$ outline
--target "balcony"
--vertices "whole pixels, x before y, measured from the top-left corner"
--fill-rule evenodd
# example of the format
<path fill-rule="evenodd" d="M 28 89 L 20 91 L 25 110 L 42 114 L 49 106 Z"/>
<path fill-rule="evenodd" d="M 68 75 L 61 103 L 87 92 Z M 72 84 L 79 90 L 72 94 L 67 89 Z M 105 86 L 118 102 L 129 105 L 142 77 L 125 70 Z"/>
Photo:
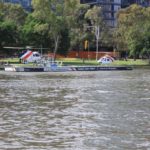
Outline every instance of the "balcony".
<path fill-rule="evenodd" d="M 121 2 L 114 2 L 103 0 L 80 0 L 80 3 L 83 4 L 90 4 L 95 5 L 93 4 L 106 5 L 116 5 L 121 6 Z"/>

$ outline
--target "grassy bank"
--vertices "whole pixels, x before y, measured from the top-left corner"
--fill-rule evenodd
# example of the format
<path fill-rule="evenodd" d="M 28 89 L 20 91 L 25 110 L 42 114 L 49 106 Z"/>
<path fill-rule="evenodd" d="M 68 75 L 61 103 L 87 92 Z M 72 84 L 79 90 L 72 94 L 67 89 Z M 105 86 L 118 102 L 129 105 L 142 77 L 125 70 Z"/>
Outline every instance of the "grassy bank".
<path fill-rule="evenodd" d="M 109 64 L 106 65 L 110 66 L 149 66 L 148 62 L 147 60 L 143 60 L 139 59 L 135 61 L 132 59 L 128 59 L 127 61 L 123 60 L 115 60 L 113 63 Z M 62 64 L 69 65 L 101 65 L 97 62 L 95 61 L 97 60 L 85 60 L 83 61 L 82 59 L 70 58 L 65 58 L 61 59 L 58 59 L 64 63 Z"/>
<path fill-rule="evenodd" d="M 132 59 L 128 59 L 127 61 L 123 60 L 117 60 L 110 64 L 106 64 L 109 66 L 131 66 L 138 67 L 147 66 L 149 67 L 150 65 L 149 65 L 147 60 L 143 60 L 139 59 L 135 61 Z M 62 61 L 63 63 L 63 65 L 76 65 L 74 66 L 78 65 L 76 66 L 91 65 L 101 65 L 97 62 L 95 61 L 97 60 L 86 60 L 85 58 L 85 60 L 74 58 L 62 58 L 57 60 L 58 61 Z M 8 63 L 13 64 L 19 64 L 19 59 L 17 58 L 10 58 L 6 59 L 0 59 L 0 62 Z M 30 65 L 32 65 L 31 63 Z"/>
<path fill-rule="evenodd" d="M 18 64 L 19 62 L 19 58 L 7 58 L 5 59 L 0 59 L 0 62 L 3 63 Z"/>

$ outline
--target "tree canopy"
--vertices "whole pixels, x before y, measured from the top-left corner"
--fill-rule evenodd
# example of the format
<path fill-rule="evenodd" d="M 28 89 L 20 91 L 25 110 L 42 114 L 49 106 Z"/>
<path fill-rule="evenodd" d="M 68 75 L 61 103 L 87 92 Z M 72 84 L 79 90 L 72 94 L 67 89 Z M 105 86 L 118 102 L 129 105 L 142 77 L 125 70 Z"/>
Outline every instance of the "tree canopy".
<path fill-rule="evenodd" d="M 20 41 L 20 35 L 21 28 L 24 23 L 25 19 L 27 15 L 27 14 L 24 10 L 20 5 L 16 5 L 0 3 L 0 36 L 0 48 L 2 49 L 3 46 L 13 45 L 13 46 L 19 43 Z"/>
<path fill-rule="evenodd" d="M 1 40 L 1 47 L 7 45 L 21 45 L 29 45 L 49 47 L 54 54 L 59 53 L 65 55 L 69 49 L 83 49 L 83 44 L 84 40 L 89 39 L 94 46 L 95 39 L 94 35 L 94 31 L 87 30 L 87 26 L 92 25 L 94 26 L 99 24 L 100 28 L 104 29 L 105 25 L 104 25 L 101 13 L 101 8 L 96 6 L 92 8 L 88 5 L 81 5 L 79 0 L 48 0 L 42 1 L 44 0 L 32 0 L 33 11 L 27 14 L 20 5 L 0 3 L 0 18 L 1 30 L 4 30 L 4 26 L 6 24 L 5 31 L 7 27 L 7 32 L 6 37 Z M 106 35 L 105 33 L 100 35 Z M 101 40 L 103 39 L 105 38 L 101 38 Z M 11 29 L 10 27 L 11 24 Z M 105 30 L 100 30 L 103 31 Z"/>
<path fill-rule="evenodd" d="M 135 59 L 140 56 L 142 57 L 146 56 L 150 58 L 150 8 L 147 8 L 136 5 L 131 5 L 131 6 L 125 9 L 120 10 L 118 14 L 118 26 L 116 32 L 116 37 L 118 41 L 118 49 L 121 49 L 129 52 L 130 56 L 133 56 Z"/>
<path fill-rule="evenodd" d="M 94 26 L 98 26 L 100 30 L 100 34 L 99 41 L 102 46 L 111 46 L 117 48 L 115 49 L 126 51 L 130 53 L 130 55 L 136 58 L 139 56 L 148 57 L 150 58 L 150 8 L 145 8 L 137 5 L 133 5 L 125 9 L 121 9 L 117 15 L 117 19 L 118 23 L 116 30 L 112 29 L 110 30 L 105 23 L 103 19 L 102 11 L 101 7 L 96 6 L 92 7 L 88 5 L 84 4 L 81 5 L 79 0 L 32 0 L 33 11 L 28 13 L 19 5 L 10 4 L 4 3 L 0 3 L 0 34 L 4 36 L 0 36 L 0 47 L 7 46 L 19 46 L 24 45 L 41 46 L 50 48 L 54 55 L 57 53 L 66 55 L 69 49 L 74 49 L 78 50 L 83 48 L 83 42 L 86 40 L 90 41 L 90 45 L 95 46 L 95 32 L 94 28 L 88 28 Z M 115 35 L 113 38 L 113 33 Z"/>

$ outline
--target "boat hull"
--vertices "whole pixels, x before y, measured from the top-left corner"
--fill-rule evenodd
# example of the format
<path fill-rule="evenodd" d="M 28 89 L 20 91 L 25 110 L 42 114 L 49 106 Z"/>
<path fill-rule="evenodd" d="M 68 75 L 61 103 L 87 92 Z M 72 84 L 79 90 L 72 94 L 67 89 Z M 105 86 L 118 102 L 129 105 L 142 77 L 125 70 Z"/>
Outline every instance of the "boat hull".
<path fill-rule="evenodd" d="M 106 67 L 98 66 L 82 66 L 76 67 L 78 66 L 74 67 L 66 66 L 66 67 L 64 66 L 55 68 L 45 67 L 20 67 L 8 66 L 4 68 L 6 72 L 7 71 L 20 72 L 58 72 L 73 71 L 117 71 L 132 70 L 132 67 L 112 67 L 104 66 Z"/>
<path fill-rule="evenodd" d="M 84 66 L 86 67 L 74 67 L 73 70 L 76 71 L 115 71 L 128 70 L 132 70 L 132 67 L 122 67 L 124 66 L 118 67 L 110 67 L 106 66 L 104 67 L 100 66 L 96 66 L 92 67 L 93 66 L 88 67 Z"/>

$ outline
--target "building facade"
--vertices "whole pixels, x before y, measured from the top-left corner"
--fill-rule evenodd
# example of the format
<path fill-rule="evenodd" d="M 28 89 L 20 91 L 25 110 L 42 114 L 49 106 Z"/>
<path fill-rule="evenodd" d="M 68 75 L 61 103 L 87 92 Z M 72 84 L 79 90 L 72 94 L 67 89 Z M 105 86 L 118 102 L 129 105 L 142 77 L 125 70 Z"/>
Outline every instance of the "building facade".
<path fill-rule="evenodd" d="M 130 6 L 130 5 L 135 3 L 143 6 L 146 7 L 150 6 L 150 0 L 80 0 L 81 4 L 88 4 L 92 6 L 93 5 L 97 5 L 101 7 L 102 7 L 103 15 L 105 22 L 106 20 L 107 25 L 111 27 L 115 27 L 117 23 L 116 20 L 116 15 L 117 11 L 121 9 L 122 8 L 124 8 Z"/>
<path fill-rule="evenodd" d="M 121 0 L 104 0 L 98 5 L 101 5 L 103 12 L 104 18 L 109 26 L 112 27 L 116 26 L 116 14 L 119 9 L 121 9 Z"/>
<path fill-rule="evenodd" d="M 1 0 L 2 2 L 7 3 L 11 3 L 18 4 L 22 5 L 22 6 L 25 10 L 30 11 L 32 10 L 31 3 L 32 0 Z"/>
<path fill-rule="evenodd" d="M 88 4 L 92 6 L 93 5 L 97 5 L 101 7 L 103 12 L 103 17 L 106 22 L 108 26 L 112 27 L 116 26 L 116 18 L 115 20 L 116 16 L 116 12 L 120 9 L 121 9 L 121 0 L 81 0 L 81 2 L 80 0 L 81 4 Z"/>
<path fill-rule="evenodd" d="M 130 5 L 135 3 L 145 7 L 149 7 L 150 5 L 150 0 L 122 0 L 122 7 L 128 7 Z"/>
<path fill-rule="evenodd" d="M 106 23 L 111 27 L 115 27 L 117 23 L 116 22 L 116 13 L 119 9 L 124 8 L 130 6 L 130 5 L 135 3 L 143 6 L 146 7 L 150 6 L 150 0 L 80 0 L 81 5 L 82 4 L 97 5 L 101 7 L 102 7 L 104 20 L 106 20 Z M 33 0 L 0 0 L 3 2 L 18 4 L 22 5 L 22 6 L 25 10 L 30 11 L 32 10 L 31 1 Z"/>

